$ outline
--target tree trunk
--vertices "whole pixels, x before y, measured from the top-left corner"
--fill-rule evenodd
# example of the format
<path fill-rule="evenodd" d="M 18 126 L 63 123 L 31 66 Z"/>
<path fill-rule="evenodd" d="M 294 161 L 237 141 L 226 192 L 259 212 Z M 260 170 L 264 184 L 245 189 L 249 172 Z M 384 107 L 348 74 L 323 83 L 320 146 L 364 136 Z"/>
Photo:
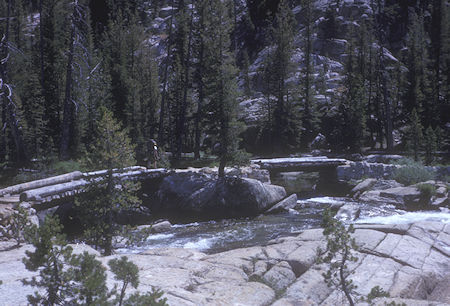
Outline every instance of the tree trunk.
<path fill-rule="evenodd" d="M 7 9 L 5 33 L 1 43 L 1 58 L 2 62 L 0 65 L 0 74 L 3 85 L 0 90 L 4 91 L 2 97 L 3 102 L 2 105 L 2 122 L 5 126 L 0 128 L 3 128 L 2 142 L 6 148 L 7 141 L 6 124 L 10 126 L 12 136 L 16 149 L 16 162 L 20 165 L 24 165 L 28 163 L 28 158 L 25 147 L 19 127 L 17 114 L 15 112 L 15 106 L 12 100 L 12 91 L 11 86 L 7 86 L 8 82 L 8 76 L 7 61 L 9 54 L 8 46 L 9 40 L 10 17 L 11 13 L 11 0 L 8 0 Z M 7 154 L 5 147 L 3 152 Z"/>
<path fill-rule="evenodd" d="M 341 286 L 342 290 L 344 293 L 350 305 L 350 306 L 354 306 L 354 303 L 347 286 L 346 279 L 344 273 L 344 268 L 346 265 L 346 263 L 348 255 L 348 250 L 346 246 L 343 256 L 342 262 L 340 265 L 339 270 Z"/>
<path fill-rule="evenodd" d="M 160 112 L 159 124 L 158 135 L 158 141 L 160 148 L 164 148 L 165 144 L 164 129 L 165 114 L 166 106 L 165 104 L 167 95 L 168 69 L 171 53 L 172 30 L 173 24 L 173 14 L 174 0 L 171 1 L 172 12 L 170 20 L 168 36 L 168 44 L 166 62 L 164 69 L 163 80 L 163 89 L 161 101 Z"/>
<path fill-rule="evenodd" d="M 180 116 L 178 120 L 179 124 L 177 135 L 177 146 L 176 159 L 181 159 L 181 154 L 183 150 L 183 137 L 185 133 L 185 127 L 187 104 L 188 87 L 189 79 L 190 61 L 191 51 L 192 35 L 193 13 L 194 9 L 192 9 L 191 14 L 189 30 L 188 47 L 187 53 L 185 57 L 184 72 L 184 78 L 183 82 L 184 84 L 183 99 L 179 116 Z"/>
<path fill-rule="evenodd" d="M 66 80 L 65 95 L 62 128 L 60 148 L 60 160 L 67 160 L 69 157 L 69 146 L 71 139 L 71 133 L 73 122 L 73 117 L 72 92 L 72 69 L 74 54 L 75 30 L 74 19 L 73 21 L 74 16 L 73 14 L 71 22 L 71 27 L 70 42 L 68 58 L 66 70 Z"/>
<path fill-rule="evenodd" d="M 198 76 L 198 90 L 199 96 L 197 106 L 197 112 L 195 118 L 195 134 L 194 155 L 195 159 L 200 159 L 200 153 L 201 131 L 200 122 L 202 118 L 202 112 L 204 96 L 204 87 L 202 75 L 203 74 L 204 56 L 204 50 L 205 46 L 203 37 L 201 32 L 200 35 L 200 40 L 201 38 L 200 45 L 199 61 Z M 202 7 L 200 26 L 203 31 L 204 28 L 204 8 Z"/>

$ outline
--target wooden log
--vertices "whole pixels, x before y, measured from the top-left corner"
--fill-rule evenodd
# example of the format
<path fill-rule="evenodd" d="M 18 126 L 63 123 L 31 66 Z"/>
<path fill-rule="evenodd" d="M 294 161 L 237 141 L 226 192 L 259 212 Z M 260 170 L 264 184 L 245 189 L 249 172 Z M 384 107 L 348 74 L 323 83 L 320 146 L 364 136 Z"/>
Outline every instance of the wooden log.
<path fill-rule="evenodd" d="M 27 190 L 29 190 L 43 187 L 67 182 L 78 179 L 82 177 L 82 173 L 79 171 L 75 171 L 73 172 L 57 176 L 39 180 L 29 182 L 11 186 L 5 188 L 0 190 L 0 196 L 7 194 L 19 194 Z"/>
<path fill-rule="evenodd" d="M 319 171 L 326 168 L 335 167 L 346 164 L 347 161 L 344 159 L 336 159 L 324 157 L 303 157 L 301 158 L 282 158 L 266 159 L 252 160 L 251 163 L 259 165 L 262 169 L 266 169 L 272 172 L 278 172 L 301 171 Z"/>
<path fill-rule="evenodd" d="M 128 167 L 119 169 L 113 169 L 113 173 L 120 173 L 132 171 L 143 171 L 147 170 L 147 168 L 140 166 L 130 166 L 132 167 Z M 88 173 L 83 173 L 83 177 L 89 178 L 93 177 L 97 177 L 102 176 L 107 174 L 108 170 L 96 170 L 98 171 L 86 172 Z"/>
<path fill-rule="evenodd" d="M 20 194 L 20 201 L 40 201 L 45 198 L 56 195 L 62 194 L 65 192 L 77 190 L 89 184 L 88 180 L 81 179 L 79 180 L 73 181 L 39 188 L 25 191 Z"/>
<path fill-rule="evenodd" d="M 64 198 L 64 197 L 73 195 L 84 191 L 89 184 L 102 184 L 104 177 L 97 175 L 102 171 L 96 171 L 95 175 L 91 175 L 89 179 L 85 178 L 77 180 L 34 189 L 25 191 L 20 194 L 20 200 L 23 201 L 48 202 L 54 199 Z M 121 180 L 133 180 L 137 179 L 162 176 L 166 174 L 167 170 L 162 168 L 160 169 L 142 169 L 120 173 L 114 173 L 113 176 Z"/>

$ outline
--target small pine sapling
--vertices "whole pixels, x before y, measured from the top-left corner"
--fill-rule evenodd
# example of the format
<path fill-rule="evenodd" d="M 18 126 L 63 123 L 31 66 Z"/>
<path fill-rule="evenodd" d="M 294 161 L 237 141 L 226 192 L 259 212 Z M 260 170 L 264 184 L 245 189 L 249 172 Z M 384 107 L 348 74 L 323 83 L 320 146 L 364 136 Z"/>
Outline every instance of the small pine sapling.
<path fill-rule="evenodd" d="M 98 137 L 96 142 L 92 145 L 90 154 L 88 154 L 86 163 L 89 168 L 99 167 L 107 170 L 104 176 L 91 178 L 91 183 L 85 193 L 78 195 L 75 202 L 84 229 L 84 237 L 90 243 L 102 249 L 104 255 L 111 255 L 113 251 L 113 237 L 120 233 L 121 227 L 115 220 L 115 216 L 123 210 L 131 210 L 136 209 L 140 206 L 140 201 L 136 194 L 139 187 L 138 183 L 127 181 L 120 178 L 120 172 L 124 172 L 124 168 L 135 164 L 134 153 L 134 148 L 128 135 L 126 130 L 122 130 L 120 125 L 109 110 L 102 108 L 102 117 L 98 125 Z"/>
<path fill-rule="evenodd" d="M 23 279 L 22 281 L 24 285 L 28 285 L 45 289 L 46 295 L 41 295 L 38 291 L 33 295 L 27 295 L 28 300 L 31 305 L 55 305 L 61 303 L 65 298 L 67 294 L 69 279 L 68 274 L 64 269 L 64 264 L 70 257 L 72 253 L 72 248 L 68 246 L 64 236 L 61 233 L 62 227 L 56 217 L 51 217 L 47 216 L 44 222 L 39 228 L 34 225 L 27 233 L 28 238 L 35 248 L 34 252 L 26 251 L 26 257 L 22 259 L 27 269 L 31 271 L 39 271 L 39 278 L 34 276 L 31 280 Z"/>
<path fill-rule="evenodd" d="M 379 286 L 374 286 L 376 287 L 373 287 L 367 297 L 366 301 L 371 305 L 373 305 L 373 300 L 380 297 L 390 297 L 389 293 L 385 291 Z"/>
<path fill-rule="evenodd" d="M 106 270 L 103 266 L 100 261 L 96 260 L 95 255 L 90 254 L 86 251 L 81 254 L 72 256 L 69 263 L 71 267 L 68 270 L 71 281 L 70 286 L 71 289 L 68 295 L 70 297 L 66 300 L 69 304 L 94 305 L 105 305 L 110 297 L 116 292 L 109 292 L 106 283 Z"/>
<path fill-rule="evenodd" d="M 134 289 L 138 288 L 139 282 L 139 274 L 138 267 L 125 256 L 123 256 L 119 259 L 113 259 L 108 262 L 109 267 L 114 274 L 115 275 L 115 279 L 122 282 L 120 293 L 116 295 L 116 299 L 115 304 L 120 306 L 125 305 L 127 306 L 136 305 L 165 306 L 166 305 L 166 299 L 161 299 L 163 292 L 158 290 L 153 289 L 153 292 L 148 292 L 143 295 L 137 292 L 132 295 L 125 300 L 124 300 L 127 287 L 130 283 Z"/>
<path fill-rule="evenodd" d="M 319 254 L 318 263 L 324 263 L 328 264 L 328 270 L 323 275 L 324 279 L 328 286 L 342 291 L 345 295 L 350 305 L 354 305 L 353 297 L 352 296 L 356 287 L 349 278 L 352 272 L 348 267 L 348 262 L 356 262 L 358 258 L 353 254 L 358 248 L 354 239 L 350 235 L 355 231 L 352 225 L 347 227 L 340 221 L 334 218 L 330 211 L 325 211 L 323 221 L 323 234 L 325 235 L 327 243 L 327 249 L 323 252 L 319 249 Z"/>
<path fill-rule="evenodd" d="M 132 262 L 130 262 L 126 256 L 122 256 L 121 259 L 113 259 L 108 262 L 111 270 L 115 275 L 115 280 L 122 281 L 122 285 L 120 290 L 120 294 L 118 297 L 118 305 L 122 305 L 125 295 L 126 289 L 130 283 L 134 288 L 138 288 L 139 282 L 138 267 Z"/>

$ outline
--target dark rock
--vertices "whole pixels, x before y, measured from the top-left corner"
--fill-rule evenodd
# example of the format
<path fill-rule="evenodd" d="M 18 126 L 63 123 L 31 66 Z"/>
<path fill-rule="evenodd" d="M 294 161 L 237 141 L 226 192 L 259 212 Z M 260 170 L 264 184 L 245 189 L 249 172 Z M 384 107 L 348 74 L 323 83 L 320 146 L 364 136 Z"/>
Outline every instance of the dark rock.
<path fill-rule="evenodd" d="M 171 214 L 187 216 L 196 216 L 196 218 L 221 218 L 230 217 L 253 216 L 263 212 L 286 196 L 285 188 L 279 186 L 264 184 L 257 180 L 245 178 L 231 177 L 227 177 L 220 179 L 211 179 L 204 175 L 199 173 L 176 173 L 168 176 L 163 181 L 150 208 L 154 212 L 165 212 Z"/>

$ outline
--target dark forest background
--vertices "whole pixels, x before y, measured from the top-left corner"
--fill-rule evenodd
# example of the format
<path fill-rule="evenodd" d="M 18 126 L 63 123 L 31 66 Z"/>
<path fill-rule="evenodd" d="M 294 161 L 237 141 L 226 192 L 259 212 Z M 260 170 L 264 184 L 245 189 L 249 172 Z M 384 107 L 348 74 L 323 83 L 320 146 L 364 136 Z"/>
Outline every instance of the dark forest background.
<path fill-rule="evenodd" d="M 5 0 L 0 2 L 0 78 L 0 167 L 28 165 L 33 159 L 74 160 L 82 158 L 102 134 L 98 127 L 100 109 L 108 109 L 131 137 L 138 163 L 143 164 L 152 153 L 154 138 L 161 149 L 172 153 L 172 162 L 175 166 L 185 152 L 193 152 L 196 159 L 202 153 L 219 155 L 224 162 L 230 162 L 240 150 L 256 155 L 285 155 L 319 149 L 348 153 L 376 150 L 411 153 L 418 159 L 423 152 L 448 152 L 450 123 L 450 4 L 444 0 L 393 1 L 389 0 L 344 1 L 334 0 L 270 0 L 262 1 L 246 0 L 167 0 L 163 1 L 125 0 Z"/>

